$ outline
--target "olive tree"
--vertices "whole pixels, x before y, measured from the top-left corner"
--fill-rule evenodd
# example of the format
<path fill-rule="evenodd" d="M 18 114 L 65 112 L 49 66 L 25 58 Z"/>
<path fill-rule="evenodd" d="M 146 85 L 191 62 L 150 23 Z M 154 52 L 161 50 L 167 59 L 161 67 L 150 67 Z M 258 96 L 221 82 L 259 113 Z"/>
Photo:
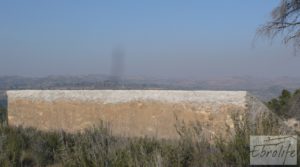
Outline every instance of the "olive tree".
<path fill-rule="evenodd" d="M 257 33 L 260 36 L 264 36 L 269 38 L 272 39 L 277 36 L 281 36 L 282 37 L 282 41 L 286 44 L 288 43 L 292 43 L 295 47 L 296 48 L 300 48 L 300 0 L 281 0 L 281 1 L 278 6 L 273 9 L 271 13 L 271 19 L 265 23 L 265 24 L 258 28 Z"/>

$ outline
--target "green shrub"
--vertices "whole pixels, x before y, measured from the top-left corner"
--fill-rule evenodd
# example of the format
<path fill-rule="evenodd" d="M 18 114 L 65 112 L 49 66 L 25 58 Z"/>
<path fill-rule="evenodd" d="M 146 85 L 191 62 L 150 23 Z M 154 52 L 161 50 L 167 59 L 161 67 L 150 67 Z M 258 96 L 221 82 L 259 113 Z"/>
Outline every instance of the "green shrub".
<path fill-rule="evenodd" d="M 277 98 L 274 98 L 267 103 L 267 105 L 269 108 L 270 109 L 274 112 L 281 116 L 286 116 L 287 111 L 289 106 L 288 107 L 289 103 L 290 98 L 291 100 L 292 95 L 288 90 L 284 90 L 280 93 L 282 94 Z"/>
<path fill-rule="evenodd" d="M 1 106 L 0 107 L 0 126 L 5 126 L 6 124 L 6 115 L 7 111 L 6 113 L 6 108 L 5 108 Z"/>

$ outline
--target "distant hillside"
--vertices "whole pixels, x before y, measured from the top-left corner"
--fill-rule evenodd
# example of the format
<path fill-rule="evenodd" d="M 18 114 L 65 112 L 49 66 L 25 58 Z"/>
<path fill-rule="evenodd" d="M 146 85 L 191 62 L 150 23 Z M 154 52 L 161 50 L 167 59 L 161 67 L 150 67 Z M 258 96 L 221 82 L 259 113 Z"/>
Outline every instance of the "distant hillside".
<path fill-rule="evenodd" d="M 114 81 L 110 76 L 104 75 L 87 75 L 83 76 L 52 76 L 36 78 L 31 77 L 9 76 L 0 77 L 0 106 L 5 106 L 6 102 L 5 91 L 8 90 L 37 89 L 92 89 L 90 90 L 99 89 L 166 89 L 197 90 L 245 90 L 256 96 L 264 101 L 268 101 L 273 98 L 279 96 L 281 91 L 285 89 L 292 91 L 300 88 L 300 78 L 283 77 L 270 79 L 250 77 L 227 77 L 223 78 L 199 80 L 191 79 L 169 79 L 134 77 L 128 77 L 118 82 Z"/>

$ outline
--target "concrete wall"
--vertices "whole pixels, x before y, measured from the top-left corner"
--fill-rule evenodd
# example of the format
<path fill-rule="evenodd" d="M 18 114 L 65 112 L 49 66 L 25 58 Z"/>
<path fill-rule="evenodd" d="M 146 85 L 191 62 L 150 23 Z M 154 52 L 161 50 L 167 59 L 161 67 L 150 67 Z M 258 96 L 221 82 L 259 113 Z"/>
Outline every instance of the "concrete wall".
<path fill-rule="evenodd" d="M 99 123 L 102 121 L 108 122 L 114 135 L 129 136 L 147 136 L 163 138 L 178 138 L 175 126 L 178 120 L 183 121 L 188 124 L 198 122 L 203 126 L 207 133 L 214 134 L 223 134 L 227 133 L 226 128 L 232 129 L 234 125 L 231 117 L 232 113 L 256 112 L 252 111 L 255 107 L 265 109 L 264 105 L 260 102 L 253 99 L 246 91 L 180 91 L 158 90 L 23 90 L 21 91 L 7 91 L 8 101 L 8 124 L 11 126 L 17 126 L 34 127 L 38 129 L 47 131 L 52 130 L 64 130 L 68 132 L 74 132 L 83 130 Z"/>

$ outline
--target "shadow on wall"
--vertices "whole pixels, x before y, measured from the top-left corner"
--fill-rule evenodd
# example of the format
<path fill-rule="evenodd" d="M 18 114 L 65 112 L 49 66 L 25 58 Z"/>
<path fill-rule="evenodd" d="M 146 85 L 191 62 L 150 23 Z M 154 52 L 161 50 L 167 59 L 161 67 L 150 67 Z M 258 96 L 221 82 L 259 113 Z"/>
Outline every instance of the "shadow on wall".
<path fill-rule="evenodd" d="M 6 94 L 3 98 L 1 95 L 0 100 L 0 126 L 3 126 L 7 125 L 7 98 Z"/>

